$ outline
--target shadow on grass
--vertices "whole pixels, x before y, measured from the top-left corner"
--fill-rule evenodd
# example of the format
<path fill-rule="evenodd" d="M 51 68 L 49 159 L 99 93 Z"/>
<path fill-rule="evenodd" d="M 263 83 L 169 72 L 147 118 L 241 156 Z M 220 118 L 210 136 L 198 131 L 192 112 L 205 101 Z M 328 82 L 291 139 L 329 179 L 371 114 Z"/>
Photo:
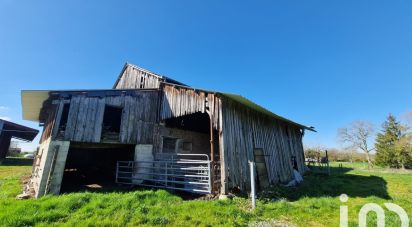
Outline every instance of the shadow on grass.
<path fill-rule="evenodd" d="M 72 176 L 68 174 L 64 176 L 63 181 L 61 188 L 61 194 L 80 193 L 84 192 L 101 193 L 123 193 L 139 191 L 145 191 L 152 190 L 156 191 L 159 190 L 163 190 L 167 191 L 171 194 L 179 197 L 184 200 L 190 200 L 199 198 L 205 195 L 196 194 L 175 190 L 170 190 L 162 188 L 158 188 L 137 186 L 121 184 L 117 184 L 114 179 L 102 177 L 88 178 L 83 177 L 85 176 Z"/>
<path fill-rule="evenodd" d="M 2 160 L 1 165 L 4 166 L 32 166 L 33 164 L 33 159 L 23 158 L 19 158 L 9 157 Z"/>
<path fill-rule="evenodd" d="M 275 187 L 262 193 L 263 198 L 277 197 L 278 198 L 285 198 L 291 201 L 295 201 L 305 197 L 334 197 L 339 196 L 342 194 L 346 194 L 350 197 L 361 197 L 363 198 L 371 196 L 375 196 L 384 199 L 391 199 L 387 191 L 387 183 L 383 178 L 375 176 L 365 176 L 346 173 L 352 169 L 350 168 L 330 167 L 331 174 L 329 176 L 325 170 L 320 171 L 315 169 L 305 174 L 303 183 L 295 188 L 280 186 Z"/>
<path fill-rule="evenodd" d="M 184 200 L 189 200 L 198 199 L 206 196 L 202 194 L 197 194 L 176 190 L 171 190 L 163 188 L 146 187 L 140 186 L 136 186 L 108 183 L 107 182 L 102 184 L 89 184 L 69 186 L 65 185 L 61 190 L 61 194 L 81 193 L 85 192 L 98 193 L 123 193 L 141 191 L 147 191 L 154 190 L 152 191 L 162 190 L 166 191 L 172 195 L 179 197 Z"/>

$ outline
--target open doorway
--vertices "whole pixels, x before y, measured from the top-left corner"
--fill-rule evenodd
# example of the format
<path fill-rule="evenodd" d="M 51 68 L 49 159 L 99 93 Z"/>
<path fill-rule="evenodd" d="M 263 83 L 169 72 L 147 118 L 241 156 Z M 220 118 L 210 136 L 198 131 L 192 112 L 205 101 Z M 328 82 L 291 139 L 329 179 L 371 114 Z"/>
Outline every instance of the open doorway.
<path fill-rule="evenodd" d="M 117 161 L 128 161 L 133 160 L 135 145 L 105 144 L 79 143 L 71 143 L 68 153 L 61 189 L 62 193 L 81 191 L 108 191 L 119 190 L 118 186 L 115 182 Z"/>
<path fill-rule="evenodd" d="M 104 113 L 102 130 L 101 139 L 102 142 L 119 142 L 120 140 L 120 133 L 121 123 L 122 113 L 123 109 L 119 107 L 107 105 L 105 107 Z"/>
<path fill-rule="evenodd" d="M 198 112 L 198 113 L 191 114 L 179 117 L 173 118 L 168 119 L 164 121 L 165 130 L 161 130 L 162 142 L 161 153 L 172 153 L 195 154 L 205 154 L 209 156 L 211 151 L 210 146 L 210 122 L 209 117 L 207 113 L 202 113 Z"/>
<path fill-rule="evenodd" d="M 219 193 L 221 182 L 220 173 L 221 169 L 219 145 L 219 132 L 215 129 L 211 128 L 209 115 L 206 113 L 197 112 L 197 113 L 185 115 L 180 117 L 172 118 L 165 120 L 166 134 L 162 134 L 162 148 L 161 146 L 162 153 L 198 154 L 208 154 L 209 160 L 213 160 L 211 167 L 213 189 L 213 193 Z"/>

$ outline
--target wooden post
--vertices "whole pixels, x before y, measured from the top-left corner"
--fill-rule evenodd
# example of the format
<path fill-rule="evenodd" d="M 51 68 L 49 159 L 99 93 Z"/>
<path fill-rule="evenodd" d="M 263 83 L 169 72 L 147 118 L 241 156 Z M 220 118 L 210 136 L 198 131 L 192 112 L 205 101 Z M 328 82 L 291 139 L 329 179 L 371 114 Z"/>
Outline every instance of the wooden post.
<path fill-rule="evenodd" d="M 215 157 L 214 150 L 214 142 L 213 125 L 213 116 L 211 113 L 210 118 L 210 142 L 211 156 L 211 160 L 213 164 L 215 158 L 214 155 Z"/>
<path fill-rule="evenodd" d="M 213 114 L 210 113 L 210 151 L 211 161 L 210 170 L 211 172 L 210 176 L 212 184 L 211 185 L 211 192 L 213 193 L 215 192 L 214 173 L 215 175 L 214 168 L 214 162 L 215 158 L 214 149 L 214 142 L 213 125 Z"/>
<path fill-rule="evenodd" d="M 255 163 L 251 161 L 249 161 L 250 169 L 251 186 L 251 197 L 252 209 L 255 209 L 256 207 L 256 199 L 255 182 L 255 173 L 254 167 L 255 169 Z"/>
<path fill-rule="evenodd" d="M 330 175 L 330 168 L 329 163 L 328 152 L 329 151 L 325 150 L 327 163 L 328 175 Z"/>
<path fill-rule="evenodd" d="M 58 104 L 56 113 L 54 123 L 52 127 L 52 134 L 51 132 L 52 139 L 55 139 L 58 133 L 59 128 L 63 110 L 64 108 L 64 101 L 62 98 L 60 101 L 59 99 L 59 104 Z"/>
<path fill-rule="evenodd" d="M 218 133 L 219 163 L 220 171 L 220 194 L 222 195 L 226 195 L 227 193 L 227 189 L 228 181 L 227 183 L 226 164 L 226 158 L 224 152 L 223 125 L 223 109 L 222 98 L 218 99 L 219 104 L 218 119 L 219 117 L 218 125 L 217 129 Z"/>

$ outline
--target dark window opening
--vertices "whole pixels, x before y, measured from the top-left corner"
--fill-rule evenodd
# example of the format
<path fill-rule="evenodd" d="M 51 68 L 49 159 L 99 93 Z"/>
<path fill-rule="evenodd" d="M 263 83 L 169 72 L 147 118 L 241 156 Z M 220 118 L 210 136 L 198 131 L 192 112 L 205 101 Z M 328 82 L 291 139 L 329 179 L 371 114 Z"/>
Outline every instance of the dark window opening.
<path fill-rule="evenodd" d="M 140 83 L 140 88 L 144 88 L 144 78 L 142 75 Z"/>
<path fill-rule="evenodd" d="M 163 153 L 174 153 L 176 150 L 176 144 L 177 140 L 176 138 L 164 137 L 163 138 Z"/>
<path fill-rule="evenodd" d="M 201 133 L 205 133 L 209 134 L 210 132 L 210 119 L 208 114 L 206 113 L 197 112 L 197 113 L 192 114 L 180 117 L 167 119 L 165 122 L 166 123 L 166 127 L 182 129 L 183 130 L 193 131 Z"/>
<path fill-rule="evenodd" d="M 58 132 L 57 137 L 63 137 L 67 126 L 69 112 L 70 108 L 70 104 L 64 104 L 62 114 L 60 120 L 59 128 Z"/>
<path fill-rule="evenodd" d="M 119 141 L 119 137 L 121 125 L 122 109 L 122 108 L 111 106 L 106 106 L 105 109 L 103 121 L 102 134 L 102 140 L 107 141 Z"/>

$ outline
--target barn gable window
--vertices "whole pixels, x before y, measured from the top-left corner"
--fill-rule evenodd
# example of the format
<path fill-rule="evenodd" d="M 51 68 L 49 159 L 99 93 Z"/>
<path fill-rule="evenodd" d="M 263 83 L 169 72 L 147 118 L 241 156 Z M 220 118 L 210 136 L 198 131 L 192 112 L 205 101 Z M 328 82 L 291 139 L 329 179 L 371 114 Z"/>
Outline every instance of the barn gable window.
<path fill-rule="evenodd" d="M 107 141 L 119 141 L 119 137 L 121 125 L 122 111 L 123 109 L 119 107 L 112 106 L 106 105 L 105 108 L 103 120 L 102 131 L 102 140 Z"/>

